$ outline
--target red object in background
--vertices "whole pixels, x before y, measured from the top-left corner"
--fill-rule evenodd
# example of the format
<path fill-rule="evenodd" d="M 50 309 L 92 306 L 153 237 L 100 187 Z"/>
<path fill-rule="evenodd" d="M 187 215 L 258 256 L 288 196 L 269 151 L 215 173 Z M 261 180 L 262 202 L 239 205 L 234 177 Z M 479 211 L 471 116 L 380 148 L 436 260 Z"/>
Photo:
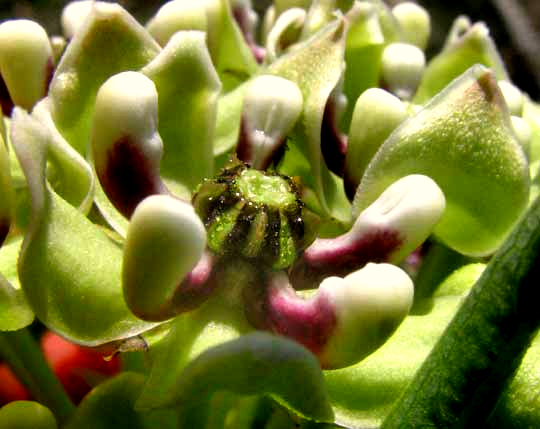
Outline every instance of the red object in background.
<path fill-rule="evenodd" d="M 119 372 L 120 368 L 120 361 L 117 357 L 113 357 L 110 361 L 105 360 L 103 354 L 93 349 L 80 346 L 70 342 L 52 332 L 47 332 L 42 336 L 41 344 L 45 357 L 53 371 L 62 383 L 68 394 L 75 403 L 79 403 L 82 399 L 92 388 L 92 387 L 103 379 L 111 376 Z"/>
<path fill-rule="evenodd" d="M 30 395 L 26 388 L 16 377 L 11 370 L 6 364 L 2 363 L 0 366 L 0 407 L 12 401 L 21 400 L 26 400 L 30 399 Z"/>

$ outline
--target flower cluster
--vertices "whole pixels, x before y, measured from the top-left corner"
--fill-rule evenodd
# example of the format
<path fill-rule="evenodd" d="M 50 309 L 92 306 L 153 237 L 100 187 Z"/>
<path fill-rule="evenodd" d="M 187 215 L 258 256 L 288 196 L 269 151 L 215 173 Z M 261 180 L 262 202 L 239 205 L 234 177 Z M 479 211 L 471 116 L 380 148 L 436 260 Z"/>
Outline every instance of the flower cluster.
<path fill-rule="evenodd" d="M 72 342 L 124 354 L 128 371 L 81 407 L 68 424 L 92 421 L 92 410 L 121 390 L 130 400 L 126 412 L 140 417 L 144 410 L 175 407 L 170 419 L 185 428 L 213 418 L 211 403 L 230 427 L 250 427 L 266 403 L 268 420 L 285 410 L 297 419 L 339 423 L 348 427 L 380 420 L 389 409 L 386 401 L 372 413 L 350 406 L 348 384 L 366 359 L 388 341 L 412 310 L 434 300 L 433 290 L 448 271 L 438 274 L 427 261 L 431 251 L 459 255 L 461 263 L 486 260 L 500 247 L 535 195 L 540 151 L 540 108 L 512 84 L 484 24 L 457 19 L 441 52 L 427 63 L 423 53 L 430 33 L 430 15 L 414 3 L 403 3 L 391 9 L 379 1 L 274 1 L 261 21 L 247 0 L 174 0 L 164 4 L 144 27 L 118 4 L 80 0 L 67 5 L 62 14 L 63 37 L 51 37 L 35 22 L 17 19 L 0 24 L 0 94 L 4 116 L 0 140 L 0 268 L 2 275 L 0 330 L 23 330 L 34 319 Z M 413 338 L 425 335 L 430 348 L 484 264 L 467 265 L 452 303 L 425 312 L 423 324 L 441 323 L 436 332 L 403 325 Z M 423 350 L 413 357 L 415 367 L 425 356 Z M 146 364 L 133 363 L 142 355 L 150 357 Z M 376 366 L 384 372 L 393 365 L 378 362 Z M 399 370 L 412 376 L 411 367 Z"/>

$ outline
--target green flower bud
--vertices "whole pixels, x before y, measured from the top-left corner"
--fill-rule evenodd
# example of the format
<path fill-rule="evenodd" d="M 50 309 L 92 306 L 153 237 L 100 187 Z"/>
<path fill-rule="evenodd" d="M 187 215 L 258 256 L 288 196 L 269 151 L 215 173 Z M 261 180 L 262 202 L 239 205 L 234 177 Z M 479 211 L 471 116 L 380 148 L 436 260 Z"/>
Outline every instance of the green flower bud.
<path fill-rule="evenodd" d="M 218 254 L 240 256 L 259 262 L 273 269 L 282 269 L 291 265 L 301 251 L 309 245 L 315 237 L 318 218 L 306 208 L 300 199 L 296 186 L 292 180 L 284 176 L 275 175 L 248 168 L 241 163 L 231 162 L 216 179 L 204 181 L 193 198 L 193 205 L 207 228 L 209 249 Z"/>
<path fill-rule="evenodd" d="M 206 31 L 207 27 L 207 22 L 206 11 L 203 4 L 189 0 L 174 0 L 166 3 L 160 8 L 154 17 L 150 20 L 146 26 L 149 32 L 160 45 L 164 46 L 175 32 L 182 30 L 195 30 Z"/>
<path fill-rule="evenodd" d="M 56 35 L 57 36 L 51 36 L 50 41 L 53 57 L 53 61 L 56 66 L 60 60 L 60 59 L 64 52 L 66 47 L 67 47 L 67 41 L 64 37 Z"/>
<path fill-rule="evenodd" d="M 415 3 L 409 2 L 404 2 L 395 6 L 392 10 L 394 16 L 400 25 L 403 33 L 404 41 L 414 45 L 423 50 L 426 48 L 431 31 L 431 23 L 429 14 L 423 7 Z"/>
<path fill-rule="evenodd" d="M 383 83 L 388 89 L 402 99 L 410 99 L 414 94 L 421 80 L 425 67 L 425 57 L 423 51 L 414 45 L 403 43 L 392 43 L 385 48 L 382 55 L 381 66 L 381 75 Z"/>
<path fill-rule="evenodd" d="M 8 403 L 0 409 L 0 429 L 55 429 L 58 427 L 53 413 L 46 407 L 36 402 L 30 401 L 25 401 L 21 400 Z"/>
<path fill-rule="evenodd" d="M 158 98 L 154 83 L 146 76 L 137 72 L 123 72 L 109 78 L 99 89 L 96 100 L 92 132 L 92 148 L 96 171 L 102 187 L 110 199 L 120 212 L 129 217 L 139 202 L 149 195 L 166 192 L 159 176 L 159 168 L 163 147 L 157 128 Z"/>
<path fill-rule="evenodd" d="M 52 51 L 47 33 L 39 24 L 29 20 L 11 20 L 0 24 L 0 73 L 5 83 L 10 96 L 14 103 L 29 111 L 33 108 L 36 102 L 46 95 L 53 68 Z"/>
<path fill-rule="evenodd" d="M 131 311 L 139 317 L 148 320 L 163 320 L 175 315 L 175 306 L 180 306 L 184 303 L 175 303 L 175 294 L 181 293 L 182 281 L 196 265 L 202 257 L 206 244 L 206 234 L 204 226 L 190 204 L 165 195 L 154 195 L 143 200 L 137 207 L 130 221 L 125 242 L 122 275 L 124 296 Z"/>
<path fill-rule="evenodd" d="M 376 88 L 370 88 L 361 94 L 356 103 L 353 114 L 348 140 L 347 151 L 345 161 L 345 169 L 344 182 L 347 195 L 352 199 L 366 167 L 378 149 L 394 129 L 407 118 L 408 114 L 404 103 L 400 101 L 397 97 L 382 89 Z"/>
<path fill-rule="evenodd" d="M 102 4 L 106 2 L 97 2 L 93 0 L 81 0 L 79 1 L 73 1 L 69 3 L 63 8 L 61 16 L 61 24 L 63 35 L 68 39 L 72 38 L 83 23 L 96 3 Z"/>
<path fill-rule="evenodd" d="M 524 97 L 521 90 L 508 81 L 504 80 L 498 82 L 499 87 L 503 95 L 508 107 L 510 114 L 517 116 L 521 116 L 523 108 L 524 101 Z"/>
<path fill-rule="evenodd" d="M 302 111 L 303 105 L 303 96 L 296 84 L 284 78 L 268 75 L 263 75 L 250 82 L 244 99 L 240 136 L 237 148 L 237 155 L 239 159 L 257 169 L 263 170 L 267 168 L 285 141 L 287 134 L 292 130 Z"/>

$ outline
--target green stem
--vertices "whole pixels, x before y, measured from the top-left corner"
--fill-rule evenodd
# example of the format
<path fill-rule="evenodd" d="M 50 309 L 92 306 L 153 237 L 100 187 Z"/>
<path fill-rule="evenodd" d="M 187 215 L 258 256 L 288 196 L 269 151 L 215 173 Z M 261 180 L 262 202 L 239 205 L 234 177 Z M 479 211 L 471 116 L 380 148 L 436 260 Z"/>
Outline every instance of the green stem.
<path fill-rule="evenodd" d="M 518 367 L 540 324 L 540 313 L 537 307 L 537 280 L 540 273 L 540 201 L 538 198 L 508 239 L 494 257 L 416 375 L 411 384 L 382 425 L 386 429 L 390 428 L 481 427 L 489 416 L 501 392 L 507 385 Z"/>
<path fill-rule="evenodd" d="M 53 412 L 60 423 L 65 422 L 72 413 L 75 408 L 60 382 L 54 374 L 47 363 L 44 356 L 35 340 L 29 332 L 25 329 L 9 332 L 0 332 L 0 353 L 18 378 L 26 385 L 35 400 L 46 406 Z"/>

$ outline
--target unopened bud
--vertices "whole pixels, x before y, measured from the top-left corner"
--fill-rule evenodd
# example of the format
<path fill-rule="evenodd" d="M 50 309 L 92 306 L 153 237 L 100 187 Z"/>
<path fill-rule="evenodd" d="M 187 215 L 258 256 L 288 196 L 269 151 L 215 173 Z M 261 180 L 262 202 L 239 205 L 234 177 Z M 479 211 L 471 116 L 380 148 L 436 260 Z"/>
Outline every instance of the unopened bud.
<path fill-rule="evenodd" d="M 402 30 L 405 41 L 416 46 L 422 50 L 425 50 L 431 31 L 431 23 L 429 14 L 423 7 L 415 3 L 409 2 L 405 2 L 397 5 L 392 9 L 392 13 L 400 25 Z"/>
<path fill-rule="evenodd" d="M 345 174 L 344 179 L 347 195 L 352 199 L 366 167 L 380 146 L 397 126 L 407 118 L 407 110 L 405 104 L 394 95 L 380 88 L 370 88 L 361 94 L 357 100 L 353 113 L 349 135 L 345 165 Z"/>
<path fill-rule="evenodd" d="M 203 4 L 196 1 L 186 0 L 174 0 L 166 3 L 160 8 L 154 17 L 150 20 L 146 26 L 149 32 L 160 45 L 164 46 L 175 32 L 183 30 L 195 30 L 206 31 L 207 27 L 207 20 L 205 8 Z"/>
<path fill-rule="evenodd" d="M 97 2 L 93 0 L 81 0 L 79 1 L 73 1 L 69 3 L 63 8 L 61 16 L 61 24 L 63 35 L 68 39 L 72 38 L 83 23 L 96 3 L 106 3 L 104 2 Z"/>
<path fill-rule="evenodd" d="M 47 94 L 49 81 L 52 75 L 52 51 L 47 33 L 38 23 L 28 20 L 11 20 L 0 24 L 0 72 L 13 103 L 29 111 L 33 108 L 36 102 Z"/>
<path fill-rule="evenodd" d="M 425 57 L 423 51 L 414 45 L 403 43 L 392 43 L 385 48 L 382 55 L 381 72 L 383 83 L 393 93 L 402 99 L 410 99 L 414 94 L 421 80 L 425 67 Z"/>

